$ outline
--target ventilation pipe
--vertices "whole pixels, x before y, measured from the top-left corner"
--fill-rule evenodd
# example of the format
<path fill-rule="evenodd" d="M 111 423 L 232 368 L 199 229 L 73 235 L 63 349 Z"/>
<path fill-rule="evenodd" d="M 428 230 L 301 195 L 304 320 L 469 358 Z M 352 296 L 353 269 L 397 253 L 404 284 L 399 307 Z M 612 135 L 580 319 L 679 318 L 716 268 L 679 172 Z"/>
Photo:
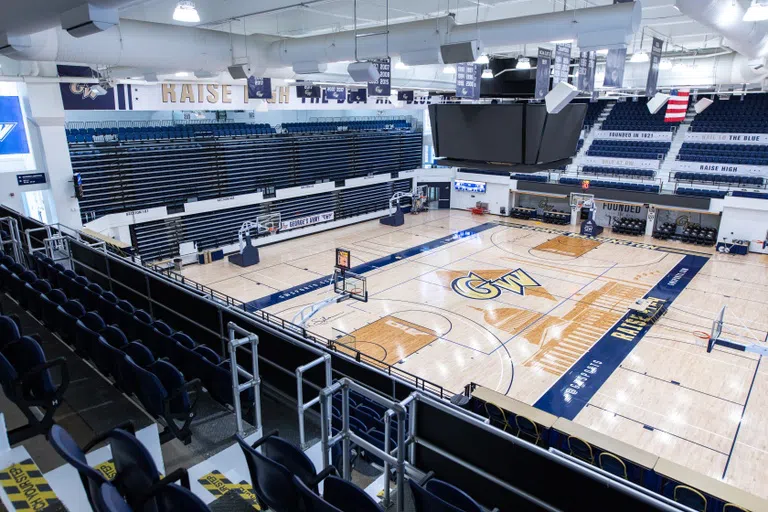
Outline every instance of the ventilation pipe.
<path fill-rule="evenodd" d="M 33 34 L 25 42 L 25 46 L 11 47 L 7 53 L 13 59 L 81 63 L 96 65 L 132 67 L 149 71 L 172 69 L 222 71 L 232 64 L 232 56 L 244 55 L 246 40 L 253 71 L 294 66 L 298 63 L 314 62 L 319 65 L 354 60 L 355 33 L 351 31 L 299 38 L 281 38 L 259 35 L 232 38 L 225 32 L 196 28 L 152 23 L 122 19 L 119 29 L 112 29 L 80 39 L 75 39 L 59 28 Z M 449 17 L 390 25 L 390 57 L 429 50 L 435 55 L 434 64 L 439 63 L 439 49 L 442 44 L 473 40 L 480 40 L 485 51 L 501 50 L 509 46 L 533 42 L 573 38 L 582 50 L 625 46 L 627 38 L 638 29 L 641 19 L 640 3 L 632 2 L 463 25 L 458 25 Z M 361 58 L 383 57 L 384 44 L 373 37 L 359 39 L 358 51 Z"/>
<path fill-rule="evenodd" d="M 765 56 L 768 51 L 768 32 L 762 23 L 741 21 L 746 11 L 740 2 L 732 0 L 676 0 L 676 8 L 682 13 L 696 21 L 716 31 L 725 38 L 724 44 L 750 59 L 755 59 Z"/>

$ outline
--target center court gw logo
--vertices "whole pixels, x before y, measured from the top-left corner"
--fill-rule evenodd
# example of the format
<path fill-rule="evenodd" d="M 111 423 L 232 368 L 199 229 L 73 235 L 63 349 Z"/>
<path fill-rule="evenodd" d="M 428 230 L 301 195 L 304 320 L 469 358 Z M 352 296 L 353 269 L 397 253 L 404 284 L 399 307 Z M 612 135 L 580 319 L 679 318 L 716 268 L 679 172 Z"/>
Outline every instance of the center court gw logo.
<path fill-rule="evenodd" d="M 17 122 L 10 122 L 8 123 L 0 123 L 0 142 L 3 142 L 12 131 L 17 126 Z"/>
<path fill-rule="evenodd" d="M 467 276 L 460 277 L 452 281 L 451 286 L 454 291 L 460 295 L 467 298 L 477 300 L 489 300 L 498 297 L 504 290 L 524 297 L 526 288 L 542 286 L 529 275 L 521 269 L 516 269 L 496 279 L 491 280 L 483 278 L 471 270 Z"/>

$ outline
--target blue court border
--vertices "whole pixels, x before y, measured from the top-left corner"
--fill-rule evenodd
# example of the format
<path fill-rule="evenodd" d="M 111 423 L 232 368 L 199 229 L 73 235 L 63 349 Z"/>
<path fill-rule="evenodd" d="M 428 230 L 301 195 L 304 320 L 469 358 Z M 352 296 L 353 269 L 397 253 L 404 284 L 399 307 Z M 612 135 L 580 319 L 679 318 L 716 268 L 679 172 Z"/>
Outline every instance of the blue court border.
<path fill-rule="evenodd" d="M 352 267 L 351 271 L 358 274 L 363 274 L 398 262 L 402 260 L 478 234 L 484 231 L 501 226 L 494 222 L 489 222 L 464 230 L 456 232 L 449 236 L 437 239 Z M 246 303 L 246 310 L 250 312 L 266 308 L 318 290 L 322 288 L 333 284 L 332 275 L 328 275 Z"/>
<path fill-rule="evenodd" d="M 628 312 L 587 351 L 534 405 L 538 409 L 572 421 L 592 398 L 651 328 L 653 324 L 640 325 L 632 312 Z M 676 299 L 707 262 L 710 258 L 702 256 L 687 255 L 643 297 L 665 300 L 667 307 Z"/>

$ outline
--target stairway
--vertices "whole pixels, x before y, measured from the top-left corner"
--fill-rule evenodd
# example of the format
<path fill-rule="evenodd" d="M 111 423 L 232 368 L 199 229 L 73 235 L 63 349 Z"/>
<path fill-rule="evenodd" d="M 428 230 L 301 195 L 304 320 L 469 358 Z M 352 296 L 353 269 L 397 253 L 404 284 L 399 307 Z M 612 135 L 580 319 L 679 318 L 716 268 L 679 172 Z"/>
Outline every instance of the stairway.
<path fill-rule="evenodd" d="M 671 193 L 674 189 L 674 182 L 668 182 L 670 175 L 674 170 L 676 160 L 682 146 L 685 141 L 685 137 L 689 130 L 692 118 L 690 111 L 684 122 L 680 124 L 677 131 L 674 136 L 669 150 L 663 162 L 659 171 L 657 171 L 657 178 L 662 179 L 662 191 L 668 190 Z"/>
<path fill-rule="evenodd" d="M 584 141 L 583 146 L 574 158 L 572 163 L 566 167 L 566 171 L 565 174 L 576 174 L 578 167 L 582 165 L 581 161 L 582 161 L 592 143 L 595 139 L 596 134 L 602 128 L 602 123 L 608 116 L 615 105 L 615 102 L 610 102 L 605 107 L 598 117 L 596 123 L 593 125 Z"/>

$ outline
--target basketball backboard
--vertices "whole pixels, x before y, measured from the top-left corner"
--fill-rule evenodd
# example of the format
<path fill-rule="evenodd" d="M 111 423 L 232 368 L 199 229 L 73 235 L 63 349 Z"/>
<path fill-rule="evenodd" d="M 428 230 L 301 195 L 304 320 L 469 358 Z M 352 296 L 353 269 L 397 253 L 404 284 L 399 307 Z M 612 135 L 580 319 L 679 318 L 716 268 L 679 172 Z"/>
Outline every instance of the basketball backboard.
<path fill-rule="evenodd" d="M 586 207 L 591 208 L 594 203 L 594 194 L 574 193 L 576 192 L 570 194 L 570 206 L 578 208 Z"/>
<path fill-rule="evenodd" d="M 368 298 L 367 285 L 365 277 L 348 270 L 335 269 L 333 277 L 334 292 L 338 294 L 344 294 L 349 296 L 349 298 L 363 302 L 367 302 Z"/>

